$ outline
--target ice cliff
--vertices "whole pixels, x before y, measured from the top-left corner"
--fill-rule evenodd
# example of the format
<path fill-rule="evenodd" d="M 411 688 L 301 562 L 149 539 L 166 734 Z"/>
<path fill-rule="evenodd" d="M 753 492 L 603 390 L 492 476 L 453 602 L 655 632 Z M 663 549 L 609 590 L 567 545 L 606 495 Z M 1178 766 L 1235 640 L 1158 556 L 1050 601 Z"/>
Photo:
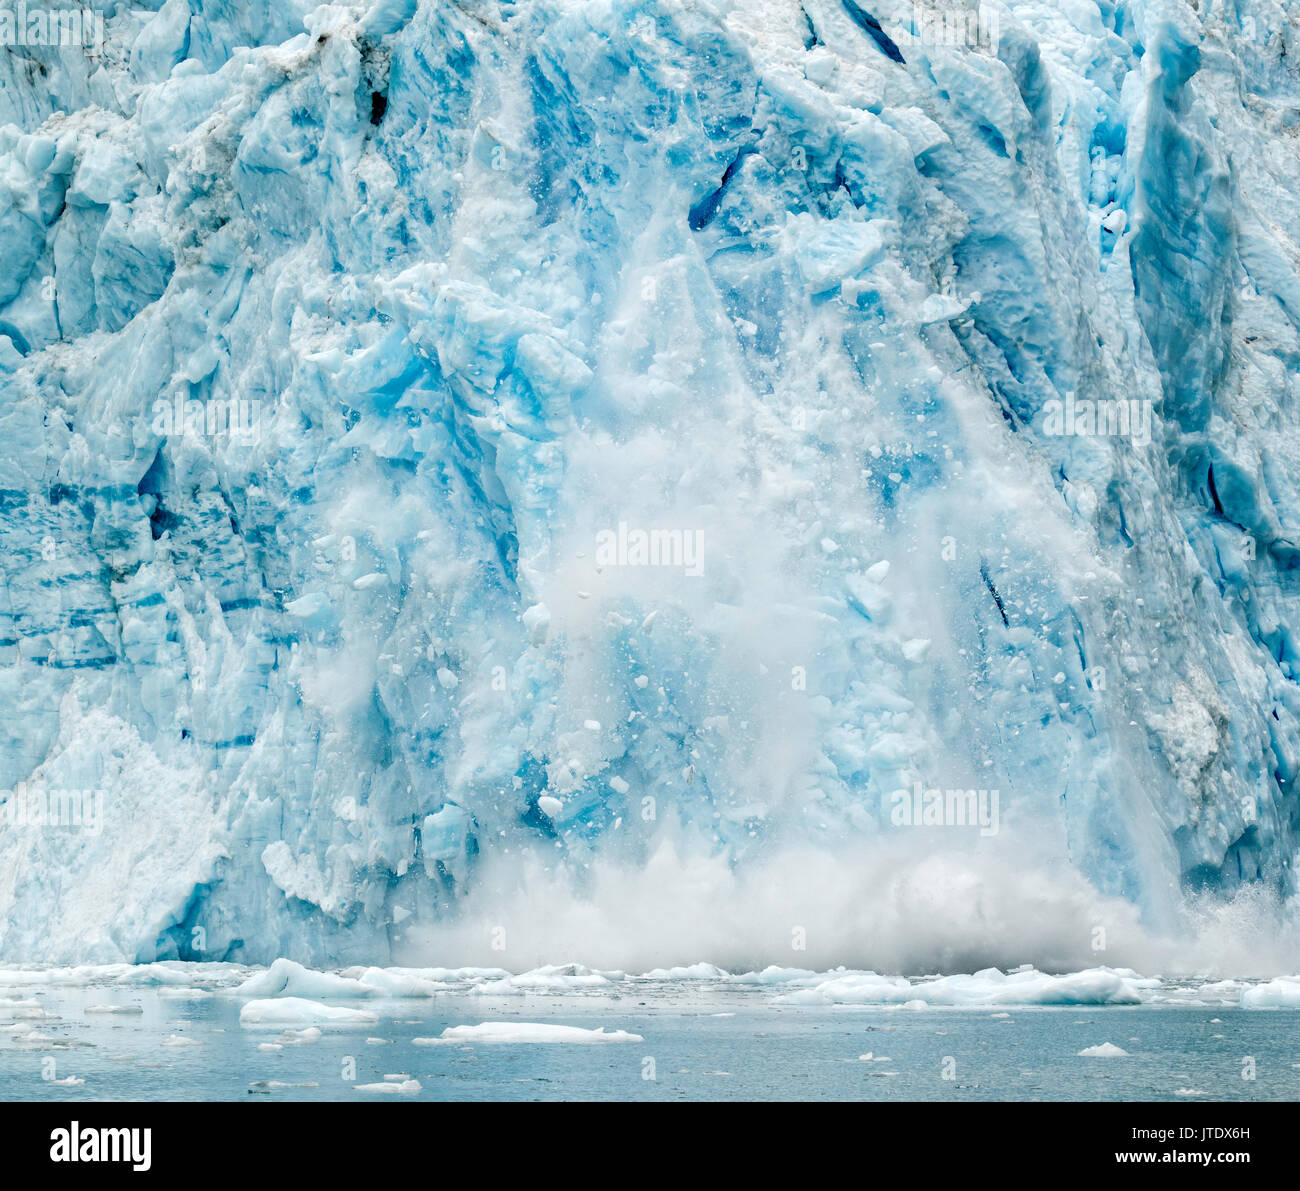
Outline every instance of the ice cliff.
<path fill-rule="evenodd" d="M 1300 4 L 1258 0 L 990 4 L 953 39 L 952 10 L 888 0 L 387 0 L 368 6 L 149 0 L 105 5 L 96 44 L 0 48 L 0 789 L 0 959 L 445 960 L 638 962 L 598 952 L 597 937 L 649 939 L 644 963 L 814 961 L 924 970 L 978 962 L 1142 963 L 1147 940 L 1188 930 L 1185 902 L 1292 896 L 1300 827 Z M 899 824 L 917 786 L 997 793 L 997 830 Z M 80 806 L 88 821 L 58 828 L 17 812 L 42 800 Z"/>

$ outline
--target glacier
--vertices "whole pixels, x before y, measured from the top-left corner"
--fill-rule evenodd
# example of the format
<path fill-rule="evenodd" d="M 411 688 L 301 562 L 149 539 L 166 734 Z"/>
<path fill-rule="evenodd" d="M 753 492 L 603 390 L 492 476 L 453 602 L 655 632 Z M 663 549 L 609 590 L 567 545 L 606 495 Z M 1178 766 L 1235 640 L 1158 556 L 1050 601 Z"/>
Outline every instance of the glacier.
<path fill-rule="evenodd" d="M 1123 967 L 1279 975 L 1300 970 L 1296 917 L 1300 746 L 1300 6 L 1287 0 L 1021 0 L 983 5 L 976 38 L 934 37 L 939 0 L 383 0 L 355 5 L 108 0 L 92 45 L 11 44 L 0 55 L 0 669 L 0 961 L 27 965 L 184 961 L 526 968 L 570 959 L 629 970 L 705 960 L 746 972 L 770 963 L 904 972 Z M 995 796 L 997 831 L 899 822 L 898 809 L 931 788 Z"/>

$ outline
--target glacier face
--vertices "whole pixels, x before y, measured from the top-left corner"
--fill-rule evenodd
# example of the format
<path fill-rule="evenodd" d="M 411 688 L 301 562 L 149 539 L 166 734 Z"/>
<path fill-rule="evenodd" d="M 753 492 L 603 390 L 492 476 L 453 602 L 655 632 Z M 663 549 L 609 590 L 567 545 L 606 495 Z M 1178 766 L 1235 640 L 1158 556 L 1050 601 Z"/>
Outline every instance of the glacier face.
<path fill-rule="evenodd" d="M 1298 811 L 1300 222 L 1300 4 L 1271 2 L 998 3 L 973 38 L 935 36 L 934 7 L 838 0 L 387 0 L 355 6 L 107 3 L 102 44 L 8 48 L 0 62 L 0 424 L 3 434 L 0 789 L 0 959 L 61 962 L 184 959 L 382 963 L 410 956 L 651 963 L 787 961 L 795 935 L 815 961 L 929 969 L 979 962 L 1096 963 L 1100 936 L 1127 963 L 1186 928 L 1186 897 L 1293 896 Z M 898 825 L 916 786 L 996 792 L 997 832 Z M 76 795 L 94 825 L 24 823 L 20 807 Z M 586 952 L 598 930 L 648 939 L 646 956 Z"/>

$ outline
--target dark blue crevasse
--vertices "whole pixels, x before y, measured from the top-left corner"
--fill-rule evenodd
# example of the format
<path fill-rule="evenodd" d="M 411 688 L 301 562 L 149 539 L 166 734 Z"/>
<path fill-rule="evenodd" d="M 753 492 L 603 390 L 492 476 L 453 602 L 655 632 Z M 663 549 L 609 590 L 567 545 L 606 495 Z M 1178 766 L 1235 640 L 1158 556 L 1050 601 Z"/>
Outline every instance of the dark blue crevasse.
<path fill-rule="evenodd" d="M 741 147 L 730 164 L 726 167 L 719 186 L 691 207 L 688 216 L 688 224 L 693 231 L 703 230 L 713 219 L 729 184 L 746 157 L 756 152 L 756 147 L 750 143 Z"/>
<path fill-rule="evenodd" d="M 886 33 L 873 15 L 863 9 L 852 0 L 842 0 L 843 5 L 848 14 L 860 28 L 872 38 L 884 54 L 895 61 L 905 65 L 905 61 L 898 47 Z"/>

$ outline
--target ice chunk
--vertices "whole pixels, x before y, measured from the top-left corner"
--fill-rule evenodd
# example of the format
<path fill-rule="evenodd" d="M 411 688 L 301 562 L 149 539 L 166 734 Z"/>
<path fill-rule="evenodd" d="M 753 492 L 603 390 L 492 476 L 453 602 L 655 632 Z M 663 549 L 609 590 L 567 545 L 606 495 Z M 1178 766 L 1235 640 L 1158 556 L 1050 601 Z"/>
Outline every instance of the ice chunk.
<path fill-rule="evenodd" d="M 253 998 L 288 996 L 311 998 L 359 998 L 373 995 L 375 990 L 364 985 L 358 980 L 331 973 L 310 970 L 295 962 L 282 957 L 273 962 L 269 968 L 250 977 L 234 990 L 235 995 Z"/>
<path fill-rule="evenodd" d="M 606 1030 L 605 1026 L 594 1029 L 554 1024 L 519 1022 L 485 1022 L 478 1025 L 447 1027 L 437 1039 L 417 1038 L 411 1041 L 421 1045 L 444 1043 L 527 1044 L 587 1044 L 643 1042 L 643 1036 L 619 1030 Z"/>
<path fill-rule="evenodd" d="M 372 1024 L 378 1021 L 377 1015 L 361 1010 L 329 1005 L 295 996 L 280 998 L 248 1001 L 240 1010 L 240 1022 L 247 1025 L 310 1022 L 337 1024 Z"/>
<path fill-rule="evenodd" d="M 389 1081 L 374 1083 L 354 1085 L 352 1090 L 367 1094 L 410 1095 L 417 1095 L 423 1088 L 417 1079 L 409 1079 L 398 1082 Z"/>
<path fill-rule="evenodd" d="M 1129 1057 L 1129 1052 L 1109 1042 L 1085 1048 L 1078 1052 L 1079 1057 L 1097 1057 L 1104 1058 Z"/>
<path fill-rule="evenodd" d="M 1065 976 L 1052 976 L 1032 970 L 1005 974 L 993 969 L 971 975 L 957 975 L 913 982 L 901 977 L 883 976 L 873 972 L 848 973 L 784 995 L 777 1001 L 789 1004 L 853 1004 L 994 1005 L 1141 1004 L 1140 983 L 1105 969 L 1093 969 Z"/>
<path fill-rule="evenodd" d="M 1244 989 L 1240 997 L 1241 1008 L 1300 1008 L 1300 976 L 1278 977 L 1266 983 L 1251 986 Z"/>

